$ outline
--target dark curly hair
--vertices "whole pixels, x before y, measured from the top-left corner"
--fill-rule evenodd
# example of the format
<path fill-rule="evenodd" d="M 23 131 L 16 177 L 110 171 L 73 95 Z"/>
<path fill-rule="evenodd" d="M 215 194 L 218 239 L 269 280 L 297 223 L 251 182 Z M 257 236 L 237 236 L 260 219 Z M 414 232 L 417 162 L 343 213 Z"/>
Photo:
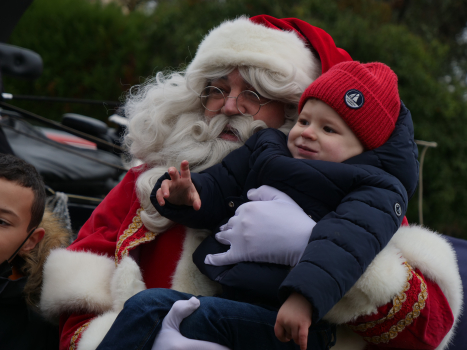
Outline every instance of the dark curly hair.
<path fill-rule="evenodd" d="M 0 177 L 26 188 L 31 188 L 34 194 L 34 199 L 31 208 L 31 219 L 28 228 L 28 232 L 39 225 L 42 220 L 44 213 L 46 196 L 44 183 L 41 177 L 35 168 L 35 167 L 20 159 L 12 155 L 4 154 L 0 154 Z"/>

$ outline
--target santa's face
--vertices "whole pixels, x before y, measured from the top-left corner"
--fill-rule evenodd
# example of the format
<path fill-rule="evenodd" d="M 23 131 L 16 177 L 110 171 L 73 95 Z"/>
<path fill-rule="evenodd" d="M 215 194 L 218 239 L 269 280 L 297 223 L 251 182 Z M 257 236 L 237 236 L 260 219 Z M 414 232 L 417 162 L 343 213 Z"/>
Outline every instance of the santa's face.
<path fill-rule="evenodd" d="M 243 115 L 253 115 L 253 119 L 264 121 L 269 128 L 279 128 L 285 123 L 285 105 L 283 102 L 267 99 L 263 97 L 248 83 L 244 80 L 237 68 L 236 69 L 228 75 L 210 82 L 210 85 L 215 87 L 222 92 L 225 97 L 218 108 L 212 108 L 216 111 L 205 110 L 205 115 L 209 120 L 219 114 L 223 114 L 229 117 L 233 118 Z M 260 105 L 259 112 L 254 104 L 248 103 L 247 99 L 236 99 L 243 91 L 252 91 L 256 93 L 260 99 Z M 219 137 L 228 141 L 238 141 L 238 137 L 230 131 L 230 127 L 228 124 Z"/>

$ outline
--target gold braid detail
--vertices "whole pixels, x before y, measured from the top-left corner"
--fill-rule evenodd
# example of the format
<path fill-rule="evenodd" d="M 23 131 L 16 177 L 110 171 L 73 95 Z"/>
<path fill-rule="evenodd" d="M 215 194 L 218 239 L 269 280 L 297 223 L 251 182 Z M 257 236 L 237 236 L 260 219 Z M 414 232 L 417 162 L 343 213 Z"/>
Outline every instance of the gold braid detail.
<path fill-rule="evenodd" d="M 119 261 L 119 252 L 121 247 L 123 243 L 138 231 L 143 225 L 141 218 L 141 212 L 145 209 L 140 208 L 136 211 L 136 215 L 133 219 L 132 222 L 119 238 L 116 246 L 115 257 L 115 265 L 118 265 Z M 138 239 L 133 241 L 121 251 L 121 258 L 122 258 L 128 255 L 130 249 L 132 249 L 142 243 L 154 240 L 157 235 L 157 233 L 147 231 L 144 236 Z"/>
<path fill-rule="evenodd" d="M 412 311 L 407 314 L 405 318 L 397 322 L 397 324 L 392 326 L 389 331 L 384 333 L 379 336 L 368 337 L 364 337 L 364 340 L 374 344 L 384 343 L 388 343 L 392 339 L 396 338 L 400 332 L 401 332 L 408 326 L 413 323 L 414 320 L 420 316 L 420 311 L 425 307 L 428 296 L 427 287 L 424 281 L 419 274 L 414 271 L 413 272 L 420 281 L 420 292 L 418 295 L 418 301 L 413 304 Z M 413 269 L 410 267 L 411 271 Z"/>
<path fill-rule="evenodd" d="M 371 328 L 375 327 L 377 325 L 381 324 L 390 319 L 394 318 L 395 314 L 401 310 L 403 304 L 406 300 L 408 296 L 404 293 L 410 289 L 410 285 L 409 281 L 413 278 L 412 271 L 412 267 L 408 263 L 404 262 L 404 264 L 407 270 L 407 279 L 402 292 L 397 295 L 393 298 L 393 306 L 390 310 L 386 316 L 380 319 L 355 326 L 351 325 L 348 325 L 349 328 L 355 331 L 364 332 Z"/>
<path fill-rule="evenodd" d="M 115 257 L 115 264 L 117 265 L 119 261 L 118 257 L 118 253 L 122 244 L 127 238 L 131 236 L 140 229 L 143 225 L 141 218 L 141 213 L 143 209 L 139 208 L 136 213 L 136 215 L 133 219 L 132 222 L 119 238 L 119 239 L 116 246 Z"/>
<path fill-rule="evenodd" d="M 145 236 L 132 242 L 126 247 L 124 249 L 121 254 L 122 258 L 128 255 L 130 249 L 131 249 L 141 244 L 141 243 L 150 241 L 154 240 L 157 235 L 156 233 L 150 232 L 149 231 L 145 233 Z"/>
<path fill-rule="evenodd" d="M 69 350 L 75 350 L 77 346 L 76 342 L 79 337 L 86 329 L 94 318 L 89 321 L 85 323 L 76 330 L 71 339 L 70 344 Z"/>

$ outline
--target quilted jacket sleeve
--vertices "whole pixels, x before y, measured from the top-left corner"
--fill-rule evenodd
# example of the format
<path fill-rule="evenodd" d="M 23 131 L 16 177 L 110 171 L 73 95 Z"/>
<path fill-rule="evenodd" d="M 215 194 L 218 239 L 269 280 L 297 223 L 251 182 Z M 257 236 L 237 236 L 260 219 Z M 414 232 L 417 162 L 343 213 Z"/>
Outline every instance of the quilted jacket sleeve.
<path fill-rule="evenodd" d="M 195 211 L 192 207 L 180 205 L 174 205 L 167 201 L 164 206 L 160 206 L 156 199 L 156 193 L 165 179 L 171 179 L 167 172 L 157 182 L 152 191 L 151 196 L 151 202 L 161 215 L 171 220 L 189 227 L 194 228 L 214 229 L 220 225 L 222 221 L 234 215 L 235 209 L 232 205 L 228 205 L 233 201 L 237 203 L 244 190 L 245 182 L 250 172 L 250 155 L 257 141 L 257 135 L 253 135 L 243 146 L 229 154 L 222 162 L 207 169 L 200 173 L 191 173 L 192 180 L 200 196 L 201 202 L 201 207 L 199 211 Z"/>
<path fill-rule="evenodd" d="M 344 295 L 355 283 L 378 253 L 383 249 L 400 226 L 406 211 L 408 199 L 404 186 L 394 177 L 376 172 L 365 177 L 360 178 L 355 185 L 355 190 L 346 195 L 336 209 L 328 214 L 320 220 L 313 230 L 309 243 L 299 263 L 290 273 L 281 286 L 279 292 L 281 299 L 285 300 L 293 291 L 303 294 L 313 305 L 313 322 L 320 320 Z"/>

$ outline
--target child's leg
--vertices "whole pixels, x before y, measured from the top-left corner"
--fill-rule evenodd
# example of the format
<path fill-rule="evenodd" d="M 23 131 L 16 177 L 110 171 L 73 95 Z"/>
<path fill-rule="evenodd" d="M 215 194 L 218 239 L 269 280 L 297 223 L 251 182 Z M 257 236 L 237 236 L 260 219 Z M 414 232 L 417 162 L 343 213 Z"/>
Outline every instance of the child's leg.
<path fill-rule="evenodd" d="M 201 305 L 196 311 L 181 322 L 180 331 L 182 335 L 189 338 L 213 342 L 223 345 L 233 350 L 276 350 L 300 349 L 294 342 L 282 343 L 275 337 L 274 328 L 277 312 L 255 305 L 213 297 L 199 297 Z M 335 342 L 335 328 L 327 324 L 320 324 L 309 329 L 308 349 L 319 350 L 329 349 Z"/>
<path fill-rule="evenodd" d="M 137 294 L 128 300 L 125 304 L 123 309 L 119 314 L 112 326 L 97 349 L 99 350 L 132 349 L 151 349 L 155 339 L 156 335 L 160 330 L 163 319 L 176 301 L 190 299 L 192 295 L 168 289 L 148 289 Z"/>

